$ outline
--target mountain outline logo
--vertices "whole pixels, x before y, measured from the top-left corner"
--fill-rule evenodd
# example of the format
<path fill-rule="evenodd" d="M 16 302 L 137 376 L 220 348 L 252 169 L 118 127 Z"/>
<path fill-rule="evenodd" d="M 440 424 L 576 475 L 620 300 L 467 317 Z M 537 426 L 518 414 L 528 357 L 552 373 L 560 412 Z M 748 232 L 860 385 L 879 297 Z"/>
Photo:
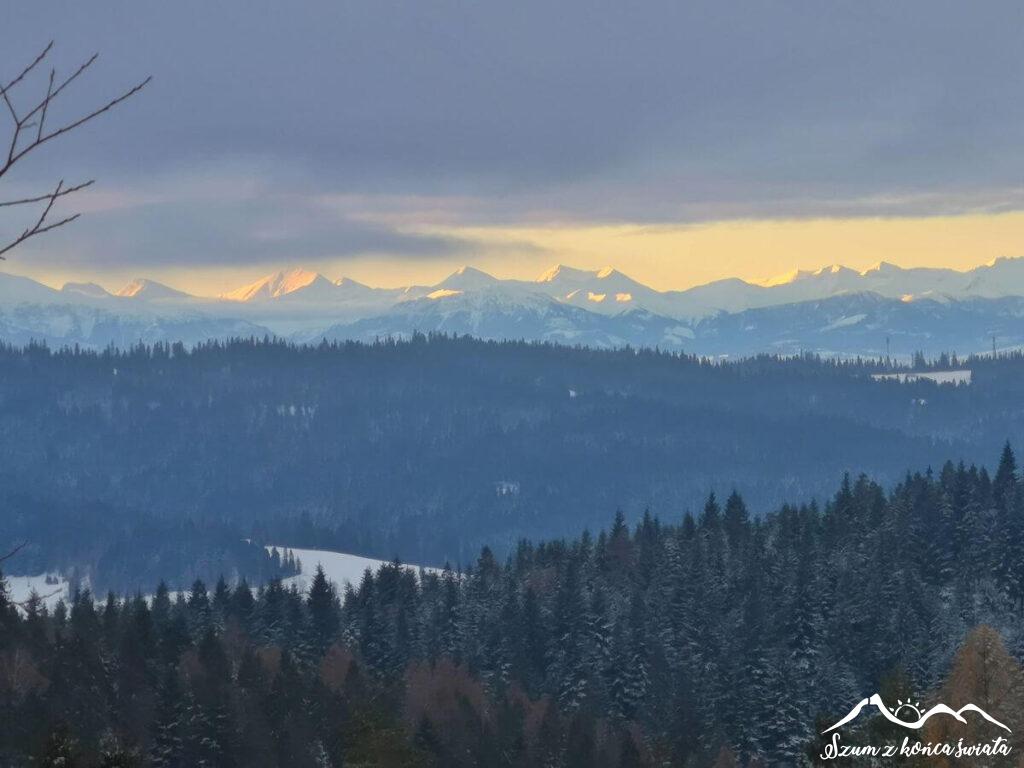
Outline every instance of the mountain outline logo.
<path fill-rule="evenodd" d="M 879 694 L 875 694 L 862 700 L 844 717 L 821 733 L 825 734 L 834 731 L 856 719 L 866 707 L 874 706 L 883 717 L 894 724 L 913 730 L 919 730 L 931 718 L 937 715 L 947 715 L 962 723 L 968 722 L 962 715 L 966 712 L 976 713 L 984 719 L 1008 732 L 1012 732 L 1010 728 L 974 704 L 969 703 L 956 710 L 943 703 L 937 704 L 922 714 L 919 705 L 910 701 L 899 700 L 897 708 L 891 709 L 886 705 Z M 905 708 L 917 716 L 915 720 L 904 720 L 899 715 Z"/>

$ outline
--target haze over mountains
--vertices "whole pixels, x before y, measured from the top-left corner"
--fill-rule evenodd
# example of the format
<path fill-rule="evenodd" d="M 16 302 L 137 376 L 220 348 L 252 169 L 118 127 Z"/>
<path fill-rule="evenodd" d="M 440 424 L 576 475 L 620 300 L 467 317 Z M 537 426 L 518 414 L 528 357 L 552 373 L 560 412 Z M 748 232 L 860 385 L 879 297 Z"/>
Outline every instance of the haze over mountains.
<path fill-rule="evenodd" d="M 814 271 L 798 271 L 759 283 L 730 278 L 679 291 L 657 291 L 610 267 L 592 271 L 557 265 L 532 281 L 499 279 L 472 267 L 463 267 L 437 284 L 378 289 L 347 278 L 335 280 L 304 269 L 281 271 L 216 297 L 193 296 L 153 280 L 139 278 L 112 294 L 94 282 L 66 283 L 59 291 L 24 277 L 0 272 L 0 339 L 20 345 L 32 340 L 91 347 L 162 341 L 195 342 L 238 335 L 276 335 L 307 343 L 324 338 L 365 340 L 430 331 L 608 347 L 647 346 L 719 356 L 810 351 L 847 356 L 885 354 L 887 345 L 896 356 L 953 351 L 965 354 L 991 349 L 993 335 L 1000 350 L 1024 346 L 1024 259 L 999 259 L 965 272 L 936 268 L 905 269 L 884 262 L 862 272 L 836 264 Z"/>

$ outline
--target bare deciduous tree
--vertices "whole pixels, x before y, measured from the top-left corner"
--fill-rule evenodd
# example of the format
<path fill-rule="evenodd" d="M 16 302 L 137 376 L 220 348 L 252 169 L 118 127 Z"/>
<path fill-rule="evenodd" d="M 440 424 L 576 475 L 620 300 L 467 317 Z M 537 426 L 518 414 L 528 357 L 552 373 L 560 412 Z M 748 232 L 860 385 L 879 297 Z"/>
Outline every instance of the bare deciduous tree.
<path fill-rule="evenodd" d="M 24 601 L 15 601 L 6 599 L 6 603 L 20 608 L 26 608 L 33 599 L 37 600 L 44 600 L 57 595 L 63 592 L 63 588 L 59 588 L 44 595 L 35 595 Z M 23 541 L 16 545 L 4 555 L 0 555 L 0 564 L 12 558 L 20 552 L 29 542 Z M 0 572 L 0 606 L 5 602 L 6 583 L 1 570 Z"/>
<path fill-rule="evenodd" d="M 68 76 L 58 80 L 56 70 L 50 69 L 45 94 L 30 101 L 23 111 L 16 104 L 15 92 L 28 87 L 30 77 L 48 57 L 55 44 L 51 41 L 34 60 L 9 82 L 0 81 L 0 110 L 6 111 L 14 125 L 5 155 L 0 149 L 0 180 L 17 163 L 42 145 L 78 128 L 132 97 L 148 84 L 152 78 L 148 77 L 109 101 L 84 114 L 61 123 L 56 128 L 48 128 L 46 123 L 50 107 L 61 94 L 96 62 L 98 54 L 93 55 Z M 29 226 L 11 240 L 0 240 L 0 260 L 4 259 L 4 254 L 33 237 L 72 222 L 79 217 L 78 213 L 60 218 L 51 218 L 55 204 L 61 199 L 92 185 L 95 180 L 69 185 L 62 178 L 51 191 L 18 199 L 0 200 L 0 208 L 36 205 L 41 211 L 31 218 Z"/>
<path fill-rule="evenodd" d="M 5 554 L 0 556 L 0 565 L 7 560 L 12 558 L 22 549 L 28 544 L 23 541 L 16 545 L 9 551 Z"/>

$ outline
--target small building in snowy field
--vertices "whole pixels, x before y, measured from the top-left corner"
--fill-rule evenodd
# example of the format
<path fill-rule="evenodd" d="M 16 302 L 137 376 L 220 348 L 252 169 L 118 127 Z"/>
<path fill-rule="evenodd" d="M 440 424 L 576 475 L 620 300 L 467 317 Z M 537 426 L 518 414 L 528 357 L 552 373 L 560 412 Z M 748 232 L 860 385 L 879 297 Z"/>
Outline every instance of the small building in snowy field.
<path fill-rule="evenodd" d="M 903 383 L 924 380 L 930 380 L 940 384 L 972 384 L 972 371 L 968 369 L 961 370 L 906 372 L 885 373 L 872 375 L 873 380 L 896 380 Z"/>
<path fill-rule="evenodd" d="M 502 480 L 495 483 L 495 491 L 498 496 L 517 496 L 520 491 L 520 486 L 519 482 L 515 481 Z"/>

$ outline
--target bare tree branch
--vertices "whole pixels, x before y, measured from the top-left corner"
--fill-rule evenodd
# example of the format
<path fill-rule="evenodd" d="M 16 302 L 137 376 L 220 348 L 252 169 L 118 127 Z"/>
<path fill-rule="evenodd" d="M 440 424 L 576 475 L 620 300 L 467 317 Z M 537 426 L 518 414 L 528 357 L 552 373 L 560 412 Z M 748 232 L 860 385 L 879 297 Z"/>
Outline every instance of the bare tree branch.
<path fill-rule="evenodd" d="M 4 101 L 7 106 L 12 118 L 15 122 L 17 124 L 19 120 L 15 111 L 12 103 L 7 94 L 6 90 L 4 90 L 2 95 Z"/>
<path fill-rule="evenodd" d="M 0 201 L 0 208 L 26 204 L 36 203 L 49 200 L 53 195 L 53 193 L 46 194 L 33 197 L 6 201 Z M 58 197 L 62 197 L 73 193 L 90 186 L 96 181 L 90 180 L 81 184 L 65 188 L 60 191 Z"/>
<path fill-rule="evenodd" d="M 53 85 L 56 72 L 51 68 L 46 96 L 42 103 L 42 107 L 38 123 L 37 138 L 37 142 L 41 139 L 43 131 L 47 109 L 53 97 Z M 25 119 L 27 119 L 32 114 L 30 113 Z"/>
<path fill-rule="evenodd" d="M 18 544 L 6 554 L 0 557 L 0 563 L 4 562 L 9 559 L 13 557 L 21 550 L 27 545 L 28 541 L 23 541 Z"/>
<path fill-rule="evenodd" d="M 27 599 L 22 601 L 10 601 L 10 604 L 19 608 L 26 609 L 32 601 L 34 597 L 41 602 L 64 592 L 64 587 L 60 587 L 43 595 L 36 594 L 31 596 Z"/>
<path fill-rule="evenodd" d="M 54 45 L 54 41 L 50 41 L 44 49 L 18 76 L 8 83 L 0 88 L 0 92 L 9 103 L 9 99 L 8 95 L 11 89 L 20 83 L 37 65 L 43 61 L 52 49 Z"/>
<path fill-rule="evenodd" d="M 3 254 L 34 236 L 47 232 L 69 223 L 79 218 L 80 214 L 75 214 L 55 222 L 47 224 L 47 219 L 57 199 L 62 196 L 63 180 L 61 180 L 54 191 L 45 198 L 48 202 L 34 225 L 25 230 L 9 244 L 0 248 L 0 259 L 4 258 Z"/>
<path fill-rule="evenodd" d="M 55 42 L 51 41 L 38 56 L 10 82 L 0 88 L 0 92 L 15 125 L 8 153 L 8 164 L 15 153 L 19 136 L 23 127 L 22 120 L 18 116 L 11 99 L 10 94 L 11 90 L 21 82 L 37 65 L 45 59 L 54 46 Z"/>
<path fill-rule="evenodd" d="M 98 53 L 94 54 L 71 75 L 62 82 L 49 96 L 49 101 L 53 100 L 71 83 L 91 66 L 98 58 Z M 39 103 L 22 118 L 26 120 L 31 118 L 38 112 L 43 109 L 48 100 Z"/>
<path fill-rule="evenodd" d="M 56 70 L 51 68 L 44 97 L 24 114 L 20 115 L 12 95 L 13 89 L 23 83 L 28 75 L 48 56 L 55 45 L 52 41 L 14 79 L 0 86 L 0 95 L 13 123 L 10 140 L 6 148 L 6 156 L 0 155 L 0 179 L 18 162 L 44 144 L 76 129 L 91 121 L 132 97 L 145 87 L 153 78 L 148 77 L 127 90 L 80 117 L 73 119 L 57 128 L 47 131 L 46 124 L 51 105 L 58 96 L 94 64 L 99 54 L 94 54 L 67 77 L 58 83 Z M 0 240 L 0 260 L 4 259 L 4 254 L 31 238 L 65 225 L 77 219 L 80 213 L 49 222 L 48 218 L 57 200 L 91 186 L 94 180 L 66 188 L 62 179 L 54 191 L 48 194 L 0 202 L 0 208 L 45 203 L 44 209 L 35 223 L 5 245 Z M 34 136 L 25 132 L 34 127 Z"/>
<path fill-rule="evenodd" d="M 152 80 L 151 75 L 119 96 L 92 112 L 58 129 L 44 135 L 33 141 L 24 148 L 16 152 L 5 166 L 0 166 L 0 177 L 4 174 L 13 164 L 41 145 L 50 140 L 73 130 L 90 121 L 131 97 L 141 90 Z"/>
<path fill-rule="evenodd" d="M 9 604 L 22 609 L 27 609 L 28 605 L 32 602 L 34 596 L 38 601 L 44 601 L 48 599 L 64 592 L 63 586 L 43 595 L 36 593 L 30 595 L 28 599 L 21 601 L 10 600 Z M 4 562 L 18 554 L 28 543 L 27 541 L 22 541 L 5 554 L 0 557 L 0 563 Z"/>

